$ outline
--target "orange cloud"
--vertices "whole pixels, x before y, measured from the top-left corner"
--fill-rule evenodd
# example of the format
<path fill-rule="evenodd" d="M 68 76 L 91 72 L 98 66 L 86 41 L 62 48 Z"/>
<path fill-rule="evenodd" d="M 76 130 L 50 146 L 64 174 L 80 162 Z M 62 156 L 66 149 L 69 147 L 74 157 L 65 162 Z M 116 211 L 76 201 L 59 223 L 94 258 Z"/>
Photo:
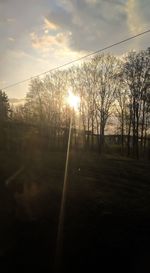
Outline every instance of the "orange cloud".
<path fill-rule="evenodd" d="M 69 38 L 71 34 L 70 32 L 61 32 L 56 34 L 55 36 L 51 35 L 47 35 L 39 36 L 35 33 L 34 32 L 30 34 L 31 39 L 32 43 L 32 47 L 37 49 L 41 49 L 41 50 L 45 51 L 49 50 L 50 47 L 57 46 L 61 46 L 59 45 L 66 47 L 69 43 Z"/>
<path fill-rule="evenodd" d="M 44 30 L 56 30 L 60 27 L 58 25 L 52 22 L 46 18 L 44 18 Z"/>

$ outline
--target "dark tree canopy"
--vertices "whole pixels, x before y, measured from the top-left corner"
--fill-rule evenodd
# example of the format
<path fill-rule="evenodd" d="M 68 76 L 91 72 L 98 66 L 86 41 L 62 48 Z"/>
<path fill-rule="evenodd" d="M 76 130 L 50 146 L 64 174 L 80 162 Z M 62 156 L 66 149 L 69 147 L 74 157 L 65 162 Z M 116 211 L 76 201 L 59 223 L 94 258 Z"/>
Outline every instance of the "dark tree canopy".
<path fill-rule="evenodd" d="M 10 111 L 10 108 L 9 101 L 8 97 L 4 91 L 0 90 L 0 121 L 4 121 L 8 119 Z"/>

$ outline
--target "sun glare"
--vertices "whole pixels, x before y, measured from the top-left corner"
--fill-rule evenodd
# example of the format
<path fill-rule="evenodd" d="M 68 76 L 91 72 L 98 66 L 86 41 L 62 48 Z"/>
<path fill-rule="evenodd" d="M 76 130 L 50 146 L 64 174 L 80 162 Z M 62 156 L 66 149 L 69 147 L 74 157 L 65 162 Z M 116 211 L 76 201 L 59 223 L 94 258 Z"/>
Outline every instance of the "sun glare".
<path fill-rule="evenodd" d="M 74 109 L 74 110 L 78 110 L 79 105 L 80 101 L 80 98 L 78 96 L 74 95 L 72 91 L 70 90 L 68 91 L 69 95 L 67 99 L 67 101 L 70 107 Z"/>

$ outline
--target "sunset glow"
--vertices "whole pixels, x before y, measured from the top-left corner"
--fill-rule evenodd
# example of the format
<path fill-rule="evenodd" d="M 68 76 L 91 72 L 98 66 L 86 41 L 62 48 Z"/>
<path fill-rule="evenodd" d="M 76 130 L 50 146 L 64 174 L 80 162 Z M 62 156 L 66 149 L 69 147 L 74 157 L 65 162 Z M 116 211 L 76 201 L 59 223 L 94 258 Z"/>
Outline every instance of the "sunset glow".
<path fill-rule="evenodd" d="M 70 89 L 68 92 L 69 94 L 67 100 L 68 103 L 70 107 L 77 111 L 79 107 L 80 102 L 80 98 L 78 96 L 74 95 L 72 91 Z"/>

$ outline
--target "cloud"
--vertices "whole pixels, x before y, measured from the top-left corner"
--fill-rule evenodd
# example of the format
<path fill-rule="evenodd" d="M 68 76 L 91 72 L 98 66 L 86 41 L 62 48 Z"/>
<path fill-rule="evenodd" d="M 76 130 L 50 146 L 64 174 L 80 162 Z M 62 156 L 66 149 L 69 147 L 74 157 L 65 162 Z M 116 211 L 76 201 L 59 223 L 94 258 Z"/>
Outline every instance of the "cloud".
<path fill-rule="evenodd" d="M 97 50 L 141 31 L 149 28 L 150 22 L 149 10 L 150 4 L 150 0 L 58 0 L 12 0 L 0 0 L 0 33 L 1 37 L 0 58 L 0 79 L 6 81 L 7 85 L 50 69 L 58 65 L 60 65 L 82 56 L 89 52 Z M 112 53 L 121 54 L 133 48 L 137 49 L 148 47 L 149 43 L 149 35 L 145 35 L 136 40 L 125 43 L 112 49 Z M 28 87 L 17 86 L 7 91 L 13 95 L 16 91 L 17 96 L 21 96 Z"/>
<path fill-rule="evenodd" d="M 71 32 L 70 47 L 72 50 L 83 51 L 81 50 L 88 51 L 95 50 L 105 45 L 110 41 L 114 40 L 118 35 L 122 36 L 122 32 L 127 32 L 126 16 L 126 12 L 124 8 L 124 4 L 120 1 L 115 1 L 107 0 L 109 1 L 87 0 L 81 0 L 83 1 L 76 0 L 72 1 L 66 0 L 57 1 L 57 9 L 51 9 L 48 16 L 46 17 L 47 21 L 52 23 L 57 26 L 61 29 L 66 32 Z M 111 35 L 113 31 L 113 36 Z"/>
<path fill-rule="evenodd" d="M 51 22 L 46 18 L 44 18 L 44 28 L 43 26 L 44 30 L 57 30 L 59 28 L 58 25 Z"/>
<path fill-rule="evenodd" d="M 42 50 L 43 51 L 49 51 L 51 47 L 52 48 L 55 47 L 60 47 L 58 46 L 64 47 L 68 46 L 69 40 L 69 38 L 71 34 L 70 32 L 60 32 L 55 35 L 39 35 L 34 32 L 30 34 L 32 45 L 33 48 Z"/>
<path fill-rule="evenodd" d="M 9 23 L 13 23 L 17 21 L 16 20 L 15 18 L 7 18 L 7 20 L 5 20 Z"/>
<path fill-rule="evenodd" d="M 142 23 L 141 21 L 140 14 L 137 3 L 139 1 L 135 0 L 128 0 L 126 5 L 127 19 L 128 27 L 131 33 L 134 34 L 140 33 L 143 29 Z"/>
<path fill-rule="evenodd" d="M 129 32 L 133 35 L 137 34 L 141 32 L 149 29 L 150 21 L 149 12 L 150 4 L 149 0 L 128 0 L 125 6 L 125 8 L 127 16 L 127 23 Z M 143 36 L 142 36 L 138 39 L 133 40 L 132 43 L 132 48 L 134 47 L 136 50 L 145 48 L 149 46 L 149 38 L 148 34 Z"/>
<path fill-rule="evenodd" d="M 10 42 L 14 42 L 15 40 L 16 39 L 12 37 L 8 37 L 8 39 Z"/>
<path fill-rule="evenodd" d="M 6 81 L 4 80 L 0 80 L 0 87 L 2 88 L 6 85 Z"/>
<path fill-rule="evenodd" d="M 10 98 L 9 101 L 10 104 L 14 106 L 17 106 L 24 105 L 25 101 L 25 99 L 22 99 Z"/>
<path fill-rule="evenodd" d="M 49 13 L 46 17 L 47 21 L 57 26 L 63 32 L 71 32 L 71 35 L 69 43 L 70 50 L 79 51 L 94 51 L 113 43 L 128 37 L 132 34 L 136 34 L 146 29 L 150 23 L 150 18 L 148 13 L 150 4 L 149 0 L 81 0 L 83 1 L 77 0 L 56 0 L 56 6 L 51 7 Z M 112 49 L 112 51 L 117 51 L 120 53 L 128 50 L 132 48 L 132 45 L 138 49 L 143 39 L 143 44 L 145 44 L 144 36 L 135 43 L 132 41 L 125 44 L 117 48 Z"/>
<path fill-rule="evenodd" d="M 12 24 L 16 22 L 16 19 L 14 18 L 6 18 L 2 13 L 0 20 L 0 24 L 12 25 Z"/>
<path fill-rule="evenodd" d="M 30 56 L 30 55 L 25 52 L 26 51 L 20 50 L 8 50 L 7 53 L 7 58 L 9 59 L 10 58 L 18 61 L 18 59 L 26 58 Z"/>

